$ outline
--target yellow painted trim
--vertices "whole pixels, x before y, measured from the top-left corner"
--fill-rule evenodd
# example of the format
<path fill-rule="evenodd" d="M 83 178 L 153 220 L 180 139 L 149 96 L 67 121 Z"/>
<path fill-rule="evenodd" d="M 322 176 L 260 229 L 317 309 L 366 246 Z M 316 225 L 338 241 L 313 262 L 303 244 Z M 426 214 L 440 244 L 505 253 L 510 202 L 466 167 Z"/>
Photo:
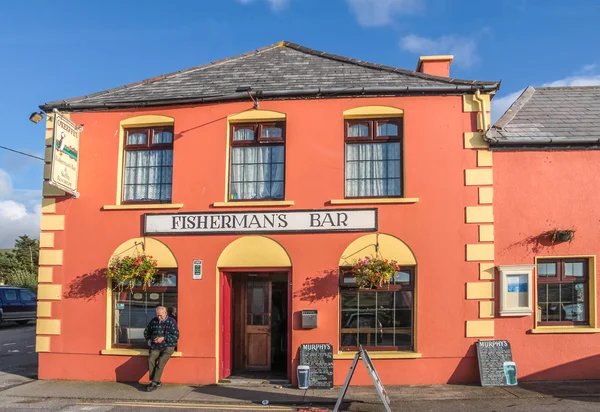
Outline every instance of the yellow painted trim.
<path fill-rule="evenodd" d="M 407 351 L 371 351 L 368 356 L 372 359 L 415 359 L 422 358 L 422 354 L 417 352 Z M 355 352 L 339 352 L 333 356 L 334 360 L 352 360 L 356 356 Z"/>
<path fill-rule="evenodd" d="M 42 215 L 40 222 L 40 227 L 42 231 L 60 231 L 64 230 L 65 224 L 65 215 Z"/>
<path fill-rule="evenodd" d="M 133 256 L 144 253 L 153 257 L 157 262 L 158 267 L 167 268 L 174 268 L 178 267 L 177 259 L 169 247 L 159 240 L 149 237 L 139 237 L 127 240 L 117 247 L 113 253 L 110 260 L 114 257 L 122 255 L 128 255 Z"/>
<path fill-rule="evenodd" d="M 478 150 L 477 153 L 477 165 L 480 167 L 489 167 L 493 166 L 493 153 L 490 151 L 482 150 Z"/>
<path fill-rule="evenodd" d="M 36 352 L 50 352 L 50 337 L 46 336 L 36 336 Z"/>
<path fill-rule="evenodd" d="M 343 111 L 343 115 L 344 119 L 374 118 L 401 117 L 405 114 L 403 110 L 395 107 L 387 106 L 362 106 Z"/>
<path fill-rule="evenodd" d="M 65 196 L 66 194 L 65 192 L 49 184 L 48 181 L 44 181 L 43 183 L 42 196 L 46 197 L 47 196 Z"/>
<path fill-rule="evenodd" d="M 466 282 L 466 299 L 494 299 L 494 282 Z"/>
<path fill-rule="evenodd" d="M 120 124 L 119 143 L 118 149 L 117 178 L 116 205 L 121 205 L 122 201 L 122 187 L 124 164 L 123 166 L 124 158 L 123 154 L 124 150 L 124 131 L 126 128 L 141 127 L 164 126 L 169 126 L 174 125 L 175 119 L 171 117 L 160 115 L 144 115 L 142 116 L 137 116 L 121 120 Z"/>
<path fill-rule="evenodd" d="M 494 223 L 493 206 L 466 206 L 466 223 Z"/>
<path fill-rule="evenodd" d="M 480 102 L 475 99 L 475 96 L 471 94 L 467 95 L 463 95 L 463 112 L 481 112 L 482 110 L 480 106 Z M 490 96 L 482 93 L 481 98 L 485 100 L 487 104 L 485 109 L 489 110 L 490 106 Z"/>
<path fill-rule="evenodd" d="M 115 205 L 104 205 L 101 210 L 137 210 L 154 209 L 152 210 L 161 209 L 178 209 L 182 208 L 185 204 L 180 203 L 176 204 L 137 204 Z"/>
<path fill-rule="evenodd" d="M 540 326 L 530 330 L 529 329 L 529 333 L 536 334 L 566 334 L 577 333 L 581 334 L 588 333 L 600 333 L 600 329 L 587 326 L 560 327 L 559 326 L 551 327 L 550 326 L 544 327 Z"/>
<path fill-rule="evenodd" d="M 480 187 L 478 191 L 479 201 L 480 204 L 492 204 L 493 202 L 493 188 L 491 187 Z"/>
<path fill-rule="evenodd" d="M 146 349 L 107 349 L 105 350 L 101 350 L 101 355 L 124 356 L 149 356 L 149 351 Z M 181 357 L 183 356 L 182 352 L 177 351 L 170 356 L 175 357 Z"/>
<path fill-rule="evenodd" d="M 215 278 L 217 280 L 215 283 L 216 292 L 215 299 L 216 304 L 215 317 L 215 382 L 218 382 L 220 378 L 219 376 L 220 370 L 220 321 L 221 299 L 221 275 L 220 271 L 218 267 L 215 267 L 216 271 Z"/>
<path fill-rule="evenodd" d="M 465 186 L 484 185 L 493 185 L 493 169 L 489 168 L 483 169 L 469 169 L 465 170 Z"/>
<path fill-rule="evenodd" d="M 45 142 L 46 146 L 50 146 L 52 145 L 53 135 L 53 129 L 47 129 L 45 135 Z"/>
<path fill-rule="evenodd" d="M 50 248 L 54 247 L 54 233 L 50 232 L 43 232 L 45 233 L 40 233 L 39 246 L 41 247 L 45 247 Z"/>
<path fill-rule="evenodd" d="M 51 317 L 52 309 L 52 302 L 38 302 L 37 305 L 37 317 Z"/>
<path fill-rule="evenodd" d="M 46 335 L 60 335 L 61 331 L 61 319 L 37 319 L 36 330 L 37 334 Z"/>
<path fill-rule="evenodd" d="M 494 240 L 494 225 L 480 225 L 479 228 L 479 241 L 482 242 L 493 242 Z"/>
<path fill-rule="evenodd" d="M 51 164 L 47 163 L 44 164 L 43 173 L 43 178 L 46 179 L 50 179 L 51 177 Z"/>
<path fill-rule="evenodd" d="M 232 115 L 228 116 L 228 122 L 233 123 L 255 122 L 272 121 L 286 121 L 286 114 L 279 112 L 267 110 L 255 110 L 251 109 Z"/>
<path fill-rule="evenodd" d="M 41 210 L 42 214 L 48 214 L 55 213 L 56 211 L 56 202 L 54 198 L 43 198 L 42 201 L 42 206 Z"/>
<path fill-rule="evenodd" d="M 59 266 L 63 264 L 63 250 L 57 249 L 40 249 L 39 252 L 39 265 L 52 265 Z"/>
<path fill-rule="evenodd" d="M 479 317 L 482 318 L 494 318 L 494 302 L 492 301 L 482 301 L 480 302 L 479 303 Z"/>
<path fill-rule="evenodd" d="M 40 266 L 38 269 L 38 283 L 51 283 L 53 279 L 53 268 L 51 267 L 46 267 Z"/>
<path fill-rule="evenodd" d="M 494 261 L 494 244 L 466 244 L 466 261 Z"/>
<path fill-rule="evenodd" d="M 338 199 L 330 200 L 330 204 L 333 205 L 362 204 L 411 204 L 419 202 L 419 198 L 374 198 L 372 199 Z"/>
<path fill-rule="evenodd" d="M 487 142 L 483 138 L 483 133 L 479 132 L 468 132 L 464 134 L 464 147 L 467 149 L 487 149 L 489 146 Z"/>
<path fill-rule="evenodd" d="M 479 263 L 479 274 L 480 272 L 479 279 L 482 280 L 492 280 L 494 279 L 495 271 L 495 267 L 494 263 L 490 262 L 481 262 L 483 263 Z"/>
<path fill-rule="evenodd" d="M 287 252 L 279 243 L 272 239 L 264 236 L 252 236 L 244 236 L 233 241 L 223 250 L 217 262 L 217 268 L 254 267 L 292 267 L 292 262 Z"/>
<path fill-rule="evenodd" d="M 470 320 L 466 322 L 466 338 L 483 337 L 494 337 L 494 320 Z"/>
<path fill-rule="evenodd" d="M 54 284 L 38 284 L 38 300 L 61 300 L 62 296 L 62 285 Z"/>
<path fill-rule="evenodd" d="M 47 162 L 51 162 L 52 160 L 52 147 L 46 147 L 44 153 L 44 161 Z"/>
<path fill-rule="evenodd" d="M 357 258 L 361 258 L 365 256 L 374 256 L 378 253 L 388 259 L 397 261 L 399 265 L 403 265 L 412 266 L 417 264 L 416 259 L 412 251 L 408 245 L 398 238 L 387 234 L 369 234 L 361 236 L 352 242 L 344 251 L 339 261 L 338 266 L 348 266 L 354 264 Z M 379 248 L 377 252 L 375 246 L 379 242 Z"/>
<path fill-rule="evenodd" d="M 253 201 L 221 202 L 214 202 L 212 206 L 218 208 L 234 208 L 253 207 L 284 206 L 291 206 L 296 203 L 292 200 L 285 201 Z"/>
<path fill-rule="evenodd" d="M 111 279 L 107 279 L 107 288 L 106 299 L 107 297 L 106 306 L 106 316 L 105 320 L 106 326 L 106 344 L 105 346 L 106 350 L 111 350 L 112 346 L 112 332 L 113 302 L 112 300 L 113 296 L 112 292 L 113 288 Z"/>

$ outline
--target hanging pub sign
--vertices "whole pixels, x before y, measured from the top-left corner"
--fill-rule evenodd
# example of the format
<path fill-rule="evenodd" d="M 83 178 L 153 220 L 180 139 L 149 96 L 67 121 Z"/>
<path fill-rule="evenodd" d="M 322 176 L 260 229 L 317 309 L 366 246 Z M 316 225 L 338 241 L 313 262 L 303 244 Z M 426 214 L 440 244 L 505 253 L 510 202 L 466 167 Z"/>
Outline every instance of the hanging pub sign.
<path fill-rule="evenodd" d="M 218 234 L 235 234 L 248 233 L 252 234 L 285 233 L 342 232 L 365 232 L 376 231 L 378 226 L 377 209 L 355 209 L 349 210 L 332 209 L 328 210 L 303 210 L 250 212 L 206 213 L 150 214 L 145 214 L 144 225 L 144 234 L 149 235 L 169 235 L 180 234 L 195 235 Z"/>
<path fill-rule="evenodd" d="M 58 188 L 77 197 L 80 195 L 77 191 L 78 181 L 79 157 L 79 146 L 80 128 L 68 119 L 58 112 L 54 112 L 54 119 L 52 149 L 51 170 L 49 183 Z"/>

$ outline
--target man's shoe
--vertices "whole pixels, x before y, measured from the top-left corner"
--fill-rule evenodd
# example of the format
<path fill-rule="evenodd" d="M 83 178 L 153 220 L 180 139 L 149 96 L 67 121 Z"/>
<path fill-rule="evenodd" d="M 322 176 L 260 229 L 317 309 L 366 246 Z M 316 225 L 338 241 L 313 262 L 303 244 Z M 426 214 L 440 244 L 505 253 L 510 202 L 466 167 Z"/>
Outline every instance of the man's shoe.
<path fill-rule="evenodd" d="M 149 392 L 151 392 L 157 389 L 157 385 L 153 383 L 149 384 L 146 388 L 146 391 Z"/>
<path fill-rule="evenodd" d="M 162 387 L 162 383 L 161 382 L 157 382 L 159 383 L 156 383 L 157 388 L 158 387 Z"/>

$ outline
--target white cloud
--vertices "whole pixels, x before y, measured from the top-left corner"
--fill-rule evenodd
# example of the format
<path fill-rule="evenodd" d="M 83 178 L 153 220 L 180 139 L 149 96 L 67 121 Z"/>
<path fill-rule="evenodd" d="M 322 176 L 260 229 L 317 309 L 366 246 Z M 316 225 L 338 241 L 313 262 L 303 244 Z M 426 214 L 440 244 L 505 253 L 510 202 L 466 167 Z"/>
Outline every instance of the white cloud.
<path fill-rule="evenodd" d="M 385 26 L 391 24 L 395 16 L 405 14 L 412 14 L 418 12 L 422 9 L 423 0 L 346 0 L 350 9 L 356 17 L 359 24 L 364 27 L 372 27 Z"/>
<path fill-rule="evenodd" d="M 277 12 L 282 10 L 286 8 L 290 2 L 292 0 L 263 0 L 269 3 L 272 10 Z M 240 3 L 245 4 L 249 4 L 254 2 L 258 0 L 236 0 Z"/>
<path fill-rule="evenodd" d="M 581 75 L 569 76 L 565 78 L 545 83 L 537 87 L 566 87 L 589 86 L 600 86 L 600 74 L 589 74 L 587 75 Z M 498 98 L 493 98 L 491 106 L 491 113 L 492 123 L 495 123 L 508 109 L 516 99 L 520 96 L 524 89 L 519 90 L 519 91 L 511 93 L 506 96 Z M 587 65 L 583 67 L 582 71 L 585 72 L 593 71 L 596 67 L 595 65 Z"/>
<path fill-rule="evenodd" d="M 17 190 L 13 189 L 12 180 L 9 174 L 0 168 L 0 248 L 10 248 L 14 246 L 14 242 L 17 237 L 26 234 L 31 237 L 35 238 L 39 238 L 40 227 L 39 225 L 41 213 L 41 191 L 29 190 Z"/>
<path fill-rule="evenodd" d="M 597 64 L 587 64 L 589 65 L 584 65 L 582 69 L 582 72 L 591 72 L 595 70 L 597 66 Z"/>
<path fill-rule="evenodd" d="M 476 42 L 472 38 L 450 35 L 442 36 L 438 38 L 428 38 L 413 34 L 403 37 L 400 41 L 400 47 L 404 50 L 417 54 L 424 55 L 430 54 L 432 55 L 447 54 L 454 55 L 455 59 L 454 62 L 457 66 L 470 67 L 477 63 L 479 60 L 476 49 Z"/>

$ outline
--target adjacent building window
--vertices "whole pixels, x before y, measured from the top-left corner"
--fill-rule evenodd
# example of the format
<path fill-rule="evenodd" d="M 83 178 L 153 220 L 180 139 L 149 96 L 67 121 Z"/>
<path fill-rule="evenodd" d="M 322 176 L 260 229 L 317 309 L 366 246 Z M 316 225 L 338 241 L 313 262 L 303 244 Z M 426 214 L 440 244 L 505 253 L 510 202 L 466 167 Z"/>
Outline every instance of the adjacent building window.
<path fill-rule="evenodd" d="M 173 126 L 160 127 L 125 129 L 125 148 L 124 171 L 123 198 L 124 203 L 130 202 L 167 203 L 171 201 L 172 189 L 173 144 Z"/>
<path fill-rule="evenodd" d="M 279 122 L 275 123 L 259 123 L 235 124 L 231 126 L 230 180 L 229 189 L 229 199 L 233 201 L 238 200 L 279 200 L 284 199 L 285 179 L 285 122 Z"/>
<path fill-rule="evenodd" d="M 144 338 L 143 332 L 148 323 L 156 316 L 156 306 L 166 306 L 169 316 L 177 320 L 178 293 L 177 288 L 177 269 L 172 270 L 162 270 L 155 277 L 155 283 L 143 290 L 140 284 L 132 290 L 117 291 L 113 292 L 114 314 L 113 348 L 136 348 L 147 349 L 148 345 Z"/>
<path fill-rule="evenodd" d="M 346 198 L 367 197 L 401 197 L 402 193 L 402 118 L 383 119 L 345 120 L 345 126 L 346 163 L 345 168 L 345 194 Z"/>
<path fill-rule="evenodd" d="M 340 273 L 341 305 L 340 346 L 342 351 L 356 351 L 359 345 L 371 350 L 413 350 L 414 283 L 414 267 L 407 267 L 398 272 L 388 287 L 370 290 L 358 289 L 349 270 L 341 268 Z"/>
<path fill-rule="evenodd" d="M 589 259 L 578 259 L 539 259 L 537 265 L 537 293 L 538 315 L 538 325 L 589 325 Z"/>

